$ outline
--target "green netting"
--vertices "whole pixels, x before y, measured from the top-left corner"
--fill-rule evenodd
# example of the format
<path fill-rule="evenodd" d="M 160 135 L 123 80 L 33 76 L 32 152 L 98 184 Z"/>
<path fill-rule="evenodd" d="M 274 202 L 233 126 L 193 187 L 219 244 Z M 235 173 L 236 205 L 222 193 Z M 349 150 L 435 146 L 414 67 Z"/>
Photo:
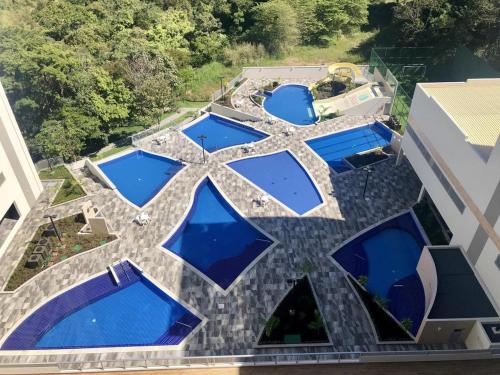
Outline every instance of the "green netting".
<path fill-rule="evenodd" d="M 369 71 L 373 73 L 378 70 L 386 82 L 395 92 L 391 114 L 401 123 L 403 132 L 406 126 L 409 110 L 416 83 L 421 82 L 442 82 L 465 81 L 470 78 L 500 78 L 500 73 L 492 68 L 483 60 L 464 47 L 453 50 L 447 51 L 430 47 L 385 47 L 372 49 L 370 58 Z"/>

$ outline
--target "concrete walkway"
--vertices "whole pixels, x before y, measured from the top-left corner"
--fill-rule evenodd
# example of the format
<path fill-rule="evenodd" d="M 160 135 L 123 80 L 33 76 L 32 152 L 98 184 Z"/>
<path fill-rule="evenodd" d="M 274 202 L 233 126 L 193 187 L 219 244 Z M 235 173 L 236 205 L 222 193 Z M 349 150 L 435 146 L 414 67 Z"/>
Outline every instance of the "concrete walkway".
<path fill-rule="evenodd" d="M 168 187 L 144 209 L 152 218 L 151 224 L 142 228 L 131 222 L 139 211 L 120 198 L 117 193 L 104 187 L 84 169 L 74 172 L 90 195 L 78 201 L 51 208 L 41 201 L 35 215 L 25 223 L 27 234 L 40 223 L 39 212 L 56 213 L 61 217 L 77 212 L 83 202 L 91 201 L 102 210 L 120 239 L 100 248 L 75 256 L 48 269 L 12 293 L 0 293 L 0 336 L 7 334 L 19 320 L 53 295 L 106 269 L 107 265 L 123 257 L 129 257 L 165 288 L 205 316 L 208 322 L 180 348 L 99 350 L 95 349 L 75 352 L 61 351 L 49 356 L 46 351 L 19 357 L 0 352 L 0 363 L 17 362 L 96 360 L 111 360 L 131 358 L 163 358 L 168 356 L 338 351 L 358 351 L 446 349 L 448 345 L 378 345 L 369 319 L 343 274 L 330 259 L 329 252 L 340 243 L 364 228 L 410 207 L 419 195 L 420 183 L 408 163 L 396 167 L 393 158 L 376 165 L 370 178 L 369 201 L 362 199 L 364 173 L 355 171 L 336 176 L 304 143 L 305 139 L 363 124 L 372 119 L 360 116 L 336 118 L 313 126 L 297 127 L 293 136 L 286 136 L 283 131 L 290 125 L 280 121 L 272 125 L 261 122 L 247 124 L 273 135 L 256 144 L 255 155 L 271 153 L 286 149 L 292 150 L 317 183 L 326 204 L 305 217 L 298 217 L 274 201 L 263 207 L 256 207 L 254 200 L 260 192 L 224 165 L 229 161 L 246 156 L 240 147 L 224 149 L 210 155 L 206 164 L 202 163 L 201 150 L 178 131 L 165 130 L 171 134 L 167 143 L 158 146 L 150 137 L 138 140 L 138 146 L 185 162 L 187 166 L 177 174 Z M 190 196 L 198 181 L 209 173 L 237 209 L 258 226 L 279 240 L 279 244 L 258 261 L 226 295 L 160 246 L 189 209 Z M 332 341 L 329 346 L 263 349 L 255 348 L 264 324 L 288 290 L 286 279 L 304 277 L 303 266 L 306 261 L 313 264 L 313 271 L 309 274 Z M 3 284 L 23 252 L 23 247 L 11 246 L 0 261 L 3 265 L 0 275 Z M 28 235 L 19 239 L 18 244 L 29 239 Z M 264 115 L 254 108 L 253 113 Z"/>

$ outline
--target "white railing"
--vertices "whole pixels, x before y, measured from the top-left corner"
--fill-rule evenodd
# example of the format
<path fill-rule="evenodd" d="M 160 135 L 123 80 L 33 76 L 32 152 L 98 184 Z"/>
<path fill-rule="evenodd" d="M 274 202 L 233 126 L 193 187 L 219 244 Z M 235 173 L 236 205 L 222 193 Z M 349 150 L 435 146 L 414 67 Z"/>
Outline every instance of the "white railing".
<path fill-rule="evenodd" d="M 396 351 L 376 352 L 345 352 L 279 353 L 247 355 L 175 357 L 152 357 L 92 360 L 66 361 L 42 361 L 29 363 L 3 362 L 0 366 L 0 373 L 6 369 L 16 369 L 17 373 L 21 373 L 24 368 L 26 373 L 33 373 L 33 369 L 54 368 L 61 372 L 80 372 L 101 370 L 106 371 L 118 369 L 122 370 L 180 368 L 195 368 L 241 366 L 265 366 L 299 364 L 329 364 L 367 362 L 398 362 L 421 361 L 460 360 L 487 359 L 500 358 L 500 349 L 494 350 L 467 350 Z"/>

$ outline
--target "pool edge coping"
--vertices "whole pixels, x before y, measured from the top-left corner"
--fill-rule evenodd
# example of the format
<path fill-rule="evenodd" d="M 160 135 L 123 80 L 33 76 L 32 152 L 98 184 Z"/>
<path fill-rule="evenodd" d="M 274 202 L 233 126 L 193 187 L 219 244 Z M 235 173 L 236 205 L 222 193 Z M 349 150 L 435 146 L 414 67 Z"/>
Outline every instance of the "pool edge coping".
<path fill-rule="evenodd" d="M 228 295 L 236 285 L 259 260 L 270 252 L 274 248 L 281 243 L 279 240 L 256 224 L 244 214 L 237 207 L 227 195 L 223 191 L 210 172 L 203 174 L 201 178 L 197 180 L 190 194 L 188 205 L 182 216 L 164 239 L 160 241 L 156 247 L 164 254 L 171 257 L 190 269 L 211 285 L 217 291 L 224 296 Z M 195 200 L 197 190 L 201 183 L 207 178 L 212 182 L 217 190 L 226 201 L 236 212 L 244 220 L 259 232 L 264 235 L 273 242 L 268 246 L 242 270 L 225 290 L 207 275 L 190 263 L 169 249 L 163 246 L 180 228 L 184 223 L 190 212 Z"/>
<path fill-rule="evenodd" d="M 344 129 L 336 130 L 332 132 L 300 140 L 306 145 L 306 146 L 315 156 L 319 160 L 325 165 L 329 168 L 329 169 L 335 176 L 355 171 L 362 168 L 354 168 L 350 170 L 339 172 L 335 171 L 307 142 L 340 133 L 377 123 L 380 123 L 388 129 L 394 135 L 395 132 L 380 121 L 375 119 L 371 122 L 364 123 L 357 125 Z M 363 153 L 372 151 L 381 147 L 376 147 L 363 151 Z M 372 165 L 386 161 L 387 160 L 380 160 L 368 165 Z M 342 160 L 345 160 L 345 157 L 342 157 Z M 388 145 L 391 145 L 390 141 Z M 346 162 L 350 164 L 347 160 Z"/>
<path fill-rule="evenodd" d="M 206 111 L 205 113 L 192 121 L 179 128 L 179 133 L 195 146 L 195 147 L 201 151 L 204 149 L 199 145 L 187 135 L 183 131 L 195 125 L 210 116 L 214 116 L 219 117 L 227 121 L 236 123 L 236 126 L 250 128 L 256 132 L 266 135 L 266 137 L 252 143 L 257 144 L 272 138 L 275 135 L 265 131 L 251 126 L 246 124 L 241 121 L 237 120 L 218 114 L 211 112 Z M 230 146 L 224 147 L 217 150 L 211 152 L 205 149 L 204 151 L 208 154 L 208 158 L 210 155 L 214 155 L 220 152 L 238 147 L 241 147 L 248 144 L 253 142 L 246 142 L 247 143 L 241 143 Z"/>
<path fill-rule="evenodd" d="M 348 275 L 351 275 L 352 279 L 363 289 L 369 293 L 369 291 L 362 285 L 358 282 L 359 281 L 339 263 L 335 259 L 332 255 L 341 248 L 353 240 L 366 233 L 379 225 L 406 214 L 410 214 L 425 243 L 422 249 L 430 244 L 429 240 L 425 232 L 412 208 L 411 208 L 405 209 L 400 212 L 383 219 L 367 227 L 346 239 L 333 249 L 327 253 L 327 257 L 332 261 L 334 265 L 340 269 L 345 279 L 349 282 Z M 403 329 L 415 340 L 411 343 L 417 343 L 415 335 L 402 326 L 401 322 L 386 308 L 381 306 L 382 309 Z M 353 291 L 357 296 L 357 293 L 351 285 Z M 417 332 L 419 331 L 423 321 L 423 318 L 422 321 Z M 371 320 L 371 317 L 368 313 L 368 319 Z M 359 294 L 358 296 L 359 300 L 361 300 Z M 378 335 L 376 335 L 377 340 L 378 342 Z M 386 341 L 381 343 L 386 344 Z M 425 310 L 424 312 L 424 318 L 425 316 Z M 404 343 L 403 341 L 398 343 Z M 369 312 L 365 309 L 367 313 Z"/>
<path fill-rule="evenodd" d="M 154 196 L 147 202 L 142 207 L 138 206 L 125 197 L 120 191 L 118 187 L 113 183 L 115 187 L 114 189 L 109 189 L 115 191 L 119 198 L 130 206 L 139 211 L 144 210 L 157 199 L 178 176 L 180 173 L 188 167 L 188 164 L 175 158 L 156 152 L 144 149 L 140 147 L 133 147 L 132 149 L 124 151 L 115 155 L 111 155 L 109 158 L 101 160 L 97 163 L 90 162 L 96 167 L 112 182 L 109 178 L 99 166 L 101 164 L 112 161 L 121 157 L 126 156 L 131 153 L 140 151 L 164 158 L 180 163 L 182 167 L 176 172 L 174 176 L 168 180 Z"/>
<path fill-rule="evenodd" d="M 289 125 L 290 125 L 301 128 L 304 127 L 311 127 L 316 126 L 320 121 L 318 120 L 320 120 L 319 116 L 316 116 L 316 113 L 313 106 L 312 110 L 314 114 L 317 119 L 316 121 L 310 124 L 304 124 L 302 125 L 293 123 L 282 118 L 267 111 L 267 110 L 264 105 L 264 103 L 267 98 L 266 96 L 263 100 L 262 105 L 260 105 L 261 108 L 264 112 L 264 114 L 272 118 L 277 119 Z M 309 93 L 312 95 L 312 93 L 308 86 L 304 84 L 291 82 L 289 83 L 284 83 L 279 85 L 275 88 L 269 92 L 273 93 L 279 89 L 280 87 L 287 86 L 302 86 L 308 89 Z"/>
<path fill-rule="evenodd" d="M 139 271 L 143 277 L 164 293 L 170 298 L 200 319 L 200 323 L 176 345 L 150 345 L 128 346 L 114 346 L 98 347 L 78 348 L 34 349 L 0 350 L 0 355 L 10 355 L 19 356 L 45 354 L 43 355 L 78 354 L 92 354 L 97 351 L 100 353 L 115 353 L 131 351 L 155 351 L 168 349 L 173 350 L 179 349 L 185 346 L 188 339 L 202 328 L 208 321 L 207 317 L 192 306 L 180 298 L 179 294 L 173 292 L 161 284 L 151 275 L 140 268 Z M 0 339 L 0 349 L 10 335 L 27 319 L 40 308 L 49 302 L 74 288 L 79 286 L 97 277 L 104 275 L 108 273 L 108 268 L 104 270 L 91 275 L 76 283 L 70 285 L 45 298 L 40 302 L 26 312 Z M 138 265 L 128 257 L 120 258 L 120 260 L 132 261 L 130 263 L 135 269 Z"/>
<path fill-rule="evenodd" d="M 327 201 L 316 180 L 309 170 L 295 153 L 289 148 L 284 148 L 262 154 L 255 154 L 231 159 L 221 163 L 225 168 L 229 169 L 232 173 L 241 178 L 262 193 L 269 196 L 274 201 L 288 212 L 292 213 L 294 217 L 304 217 L 308 216 L 317 210 L 318 210 L 327 204 Z M 229 166 L 228 164 L 239 161 L 252 158 L 269 156 L 275 154 L 281 153 L 282 152 L 289 152 L 303 170 L 311 182 L 314 188 L 318 193 L 322 201 L 320 204 L 310 209 L 302 214 L 300 214 L 282 202 L 247 178 Z"/>

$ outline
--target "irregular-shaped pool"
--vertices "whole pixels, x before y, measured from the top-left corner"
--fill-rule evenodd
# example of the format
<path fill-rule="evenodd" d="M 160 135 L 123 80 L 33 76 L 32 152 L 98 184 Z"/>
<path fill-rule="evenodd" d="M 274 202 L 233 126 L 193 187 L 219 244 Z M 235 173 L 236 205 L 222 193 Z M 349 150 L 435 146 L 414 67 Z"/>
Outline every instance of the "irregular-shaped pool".
<path fill-rule="evenodd" d="M 170 238 L 163 244 L 164 248 L 187 262 L 193 267 L 213 281 L 223 289 L 227 289 L 246 268 L 274 242 L 256 227 L 240 215 L 222 195 L 211 180 L 207 177 L 196 188 L 192 205 L 182 223 Z"/>
<path fill-rule="evenodd" d="M 387 301 L 387 308 L 397 320 L 411 319 L 413 323 L 410 331 L 415 335 L 423 318 L 425 307 L 425 298 L 422 283 L 416 269 L 423 247 L 428 243 L 411 212 L 408 212 L 386 221 L 356 236 L 335 251 L 332 255 L 336 262 L 356 279 L 365 276 L 367 281 L 364 286 L 372 295 L 377 296 Z"/>
<path fill-rule="evenodd" d="M 2 350 L 48 349 L 159 345 L 177 345 L 200 323 L 200 319 L 150 281 L 137 269 L 127 262 L 123 262 L 112 267 L 119 281 L 119 285 L 111 273 L 102 274 L 69 290 L 47 302 L 21 323 L 7 339 L 3 345 Z"/>
<path fill-rule="evenodd" d="M 141 207 L 148 203 L 183 167 L 182 163 L 165 157 L 140 150 L 137 150 L 103 163 L 99 163 L 98 166 L 116 187 L 123 197 L 135 205 Z"/>
<path fill-rule="evenodd" d="M 266 192 L 292 211 L 300 215 L 305 214 L 323 203 L 322 197 L 308 173 L 293 155 L 287 150 L 272 154 L 241 159 L 229 163 L 228 166 L 255 185 Z"/>
<path fill-rule="evenodd" d="M 203 116 L 184 129 L 183 133 L 200 147 L 202 144 L 200 136 L 204 135 L 206 137 L 203 142 L 206 151 L 211 152 L 215 152 L 221 149 L 237 145 L 260 141 L 269 136 L 244 124 L 233 120 L 210 113 Z"/>
<path fill-rule="evenodd" d="M 308 87 L 302 85 L 288 84 L 286 85 L 282 85 L 271 92 L 266 92 L 266 96 L 263 102 L 264 109 L 270 114 L 295 125 L 310 125 L 315 123 L 318 119 L 314 111 L 312 103 L 314 99 Z"/>

